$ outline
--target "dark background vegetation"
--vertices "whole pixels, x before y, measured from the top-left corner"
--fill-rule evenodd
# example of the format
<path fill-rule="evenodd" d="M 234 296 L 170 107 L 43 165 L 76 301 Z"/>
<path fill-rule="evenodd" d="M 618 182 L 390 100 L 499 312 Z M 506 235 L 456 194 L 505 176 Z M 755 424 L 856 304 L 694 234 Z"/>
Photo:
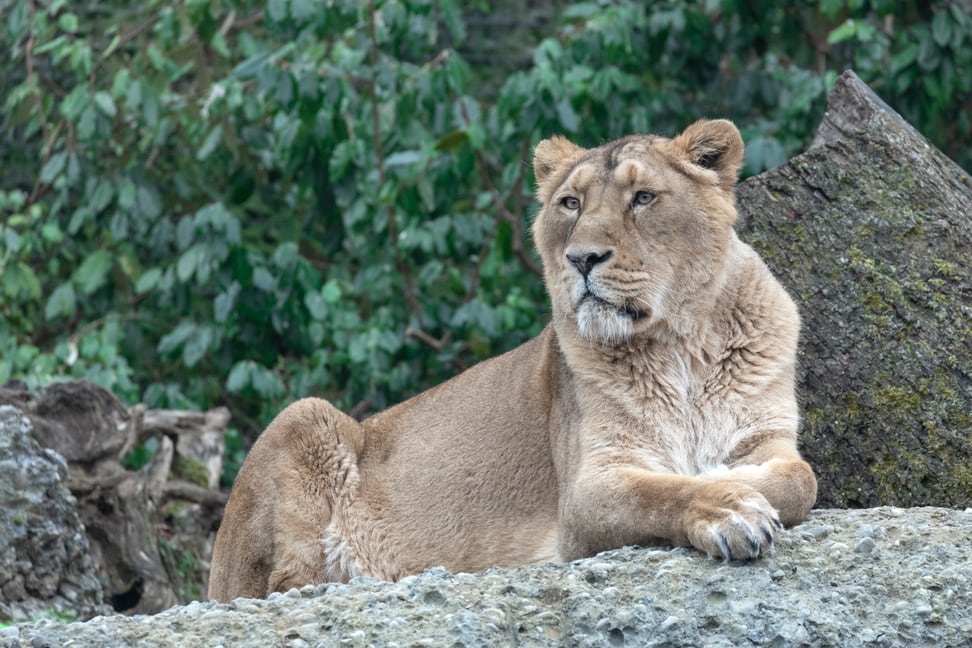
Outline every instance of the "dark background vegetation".
<path fill-rule="evenodd" d="M 587 146 L 637 130 L 671 134 L 701 116 L 735 119 L 747 142 L 745 174 L 759 173 L 804 150 L 821 118 L 827 92 L 839 71 L 850 66 L 893 107 L 968 171 L 972 166 L 972 9 L 968 1 L 925 2 L 884 0 L 511 2 L 288 0 L 148 0 L 0 0 L 0 130 L 0 384 L 17 378 L 33 386 L 70 377 L 88 378 L 133 404 L 192 409 L 229 405 L 236 425 L 230 437 L 230 477 L 243 449 L 278 410 L 298 396 L 322 395 L 360 416 L 385 407 L 527 339 L 543 328 L 548 308 L 527 231 L 533 211 L 530 149 L 542 138 L 560 132 Z"/>

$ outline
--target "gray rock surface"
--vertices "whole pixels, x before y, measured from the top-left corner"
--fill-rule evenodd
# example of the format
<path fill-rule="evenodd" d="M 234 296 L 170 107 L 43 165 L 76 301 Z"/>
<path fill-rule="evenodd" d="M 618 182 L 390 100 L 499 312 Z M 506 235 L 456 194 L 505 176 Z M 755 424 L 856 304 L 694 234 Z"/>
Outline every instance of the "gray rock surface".
<path fill-rule="evenodd" d="M 323 585 L 271 596 L 268 600 L 239 599 L 229 604 L 193 603 L 151 616 L 97 618 L 86 623 L 60 624 L 49 621 L 0 629 L 0 646 L 7 648 L 57 646 L 254 646 L 712 646 L 962 646 L 972 641 L 972 510 L 875 508 L 860 510 L 821 510 L 783 536 L 772 557 L 749 563 L 722 563 L 685 549 L 621 549 L 572 563 L 452 575 L 439 568 L 390 584 L 360 578 L 347 585 Z"/>
<path fill-rule="evenodd" d="M 33 438 L 30 420 L 19 410 L 9 405 L 0 405 L 0 499 L 0 620 L 22 621 L 50 615 L 87 618 L 110 610 L 103 602 L 102 588 L 89 554 L 89 543 L 76 509 L 77 503 L 66 486 L 67 464 L 62 456 L 51 450 L 41 448 Z"/>

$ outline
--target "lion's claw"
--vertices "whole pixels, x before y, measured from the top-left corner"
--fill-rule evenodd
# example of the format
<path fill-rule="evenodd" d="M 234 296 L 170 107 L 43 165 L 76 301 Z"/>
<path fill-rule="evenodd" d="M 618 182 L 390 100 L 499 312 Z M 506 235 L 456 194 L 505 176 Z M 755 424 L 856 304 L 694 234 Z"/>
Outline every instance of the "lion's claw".
<path fill-rule="evenodd" d="M 689 543 L 713 557 L 725 560 L 740 559 L 754 559 L 764 555 L 772 549 L 776 534 L 782 527 L 774 509 L 759 492 L 743 484 L 725 482 L 708 484 L 701 488 L 697 498 L 686 511 L 686 527 Z"/>

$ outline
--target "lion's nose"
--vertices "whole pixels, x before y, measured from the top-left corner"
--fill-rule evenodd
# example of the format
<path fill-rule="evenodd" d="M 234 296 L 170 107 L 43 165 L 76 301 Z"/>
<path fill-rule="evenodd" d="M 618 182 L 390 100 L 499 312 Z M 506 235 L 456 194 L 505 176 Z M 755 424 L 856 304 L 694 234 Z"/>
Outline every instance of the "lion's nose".
<path fill-rule="evenodd" d="M 588 251 L 577 253 L 567 253 L 566 257 L 570 263 L 579 271 L 585 279 L 595 266 L 608 260 L 614 253 L 610 250 L 602 252 Z"/>

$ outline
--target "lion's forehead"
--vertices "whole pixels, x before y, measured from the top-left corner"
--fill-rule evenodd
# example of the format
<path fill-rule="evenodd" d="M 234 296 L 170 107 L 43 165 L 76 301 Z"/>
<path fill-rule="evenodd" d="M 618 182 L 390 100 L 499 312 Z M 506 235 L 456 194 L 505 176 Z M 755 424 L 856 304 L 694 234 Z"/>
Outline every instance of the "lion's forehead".
<path fill-rule="evenodd" d="M 673 171 L 671 162 L 657 146 L 660 137 L 639 136 L 616 141 L 593 150 L 575 165 L 565 179 L 563 186 L 581 193 L 589 192 L 593 187 L 607 185 L 621 189 L 640 188 L 647 183 L 660 183 Z"/>

